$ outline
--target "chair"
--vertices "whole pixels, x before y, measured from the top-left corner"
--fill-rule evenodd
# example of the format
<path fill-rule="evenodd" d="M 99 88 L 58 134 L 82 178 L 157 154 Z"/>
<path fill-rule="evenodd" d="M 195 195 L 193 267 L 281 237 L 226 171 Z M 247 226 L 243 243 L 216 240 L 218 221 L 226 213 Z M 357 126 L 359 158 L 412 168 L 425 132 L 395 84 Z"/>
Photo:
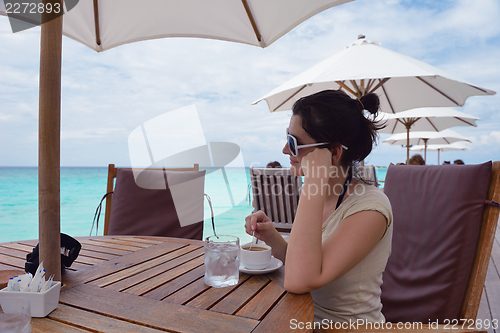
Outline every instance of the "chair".
<path fill-rule="evenodd" d="M 273 222 L 277 230 L 281 232 L 290 232 L 297 208 L 300 193 L 302 185 L 302 178 L 291 174 L 290 169 L 280 168 L 250 168 L 250 174 L 255 211 L 262 210 Z"/>
<path fill-rule="evenodd" d="M 372 165 L 360 165 L 356 167 L 357 174 L 359 175 L 362 180 L 368 183 L 377 187 L 379 187 L 379 184 L 377 180 L 376 171 L 375 167 Z"/>
<path fill-rule="evenodd" d="M 139 172 L 131 168 L 116 168 L 114 164 L 110 164 L 108 168 L 108 175 L 105 217 L 104 235 L 134 235 L 165 236 L 195 239 L 201 240 L 203 235 L 203 215 L 204 181 L 205 171 L 199 171 L 199 165 L 195 164 L 193 168 L 161 169 L 149 169 Z"/>
<path fill-rule="evenodd" d="M 392 252 L 383 276 L 382 295 L 383 313 L 389 323 L 423 323 L 423 328 L 417 331 L 444 332 L 443 324 L 451 324 L 454 319 L 461 325 L 466 321 L 471 323 L 475 322 L 491 255 L 500 208 L 500 162 L 488 163 L 475 165 L 419 166 L 389 166 L 384 191 L 390 199 L 394 218 Z M 342 330 L 342 332 L 372 332 L 365 327 L 357 330 Z M 435 329 L 439 323 L 441 330 Z M 337 330 L 324 330 L 332 333 Z"/>

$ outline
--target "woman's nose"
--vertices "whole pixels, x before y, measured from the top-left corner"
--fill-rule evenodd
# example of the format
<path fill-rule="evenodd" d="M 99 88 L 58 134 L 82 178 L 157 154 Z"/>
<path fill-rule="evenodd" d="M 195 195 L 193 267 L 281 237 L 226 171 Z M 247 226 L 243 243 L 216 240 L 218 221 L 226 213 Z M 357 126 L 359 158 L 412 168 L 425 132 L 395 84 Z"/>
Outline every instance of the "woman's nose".
<path fill-rule="evenodd" d="M 288 143 L 285 143 L 285 144 L 282 150 L 282 153 L 287 155 L 291 155 L 291 153 L 289 149 Z"/>

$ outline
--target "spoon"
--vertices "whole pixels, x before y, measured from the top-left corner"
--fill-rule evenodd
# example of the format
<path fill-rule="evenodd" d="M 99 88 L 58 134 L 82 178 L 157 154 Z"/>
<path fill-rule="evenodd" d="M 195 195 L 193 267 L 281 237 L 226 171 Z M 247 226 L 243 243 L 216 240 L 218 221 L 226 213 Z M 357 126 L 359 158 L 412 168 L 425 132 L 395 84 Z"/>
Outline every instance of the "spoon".
<path fill-rule="evenodd" d="M 255 240 L 255 235 L 254 237 L 255 231 L 254 229 L 252 235 L 252 240 L 251 245 L 249 249 L 250 251 L 253 245 Z"/>

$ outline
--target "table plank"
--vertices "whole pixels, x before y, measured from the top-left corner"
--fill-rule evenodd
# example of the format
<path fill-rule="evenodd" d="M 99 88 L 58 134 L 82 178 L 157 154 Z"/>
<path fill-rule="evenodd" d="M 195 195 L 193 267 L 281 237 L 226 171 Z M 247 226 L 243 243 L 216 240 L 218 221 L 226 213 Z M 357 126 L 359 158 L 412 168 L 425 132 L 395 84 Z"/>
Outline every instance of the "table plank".
<path fill-rule="evenodd" d="M 55 333 L 79 333 L 86 332 L 84 333 L 92 332 L 96 332 L 94 331 L 85 330 L 81 328 L 63 323 L 57 321 L 44 318 L 31 318 L 32 333 L 39 333 L 37 332 L 44 333 L 48 332 Z"/>
<path fill-rule="evenodd" d="M 80 285 L 61 291 L 60 302 L 69 306 L 83 308 L 89 311 L 119 319 L 141 324 L 154 328 L 183 332 L 250 332 L 258 325 L 258 321 L 241 317 L 223 314 L 150 299 L 126 293 L 111 291 L 89 285 Z"/>
<path fill-rule="evenodd" d="M 118 256 L 122 256 L 131 253 L 131 251 L 123 250 L 107 247 L 106 247 L 99 245 L 95 245 L 87 243 L 81 242 L 82 248 L 93 253 L 97 253 L 98 254 L 102 253 L 108 255 Z"/>
<path fill-rule="evenodd" d="M 280 300 L 276 306 L 264 318 L 253 332 L 254 333 L 262 333 L 273 332 L 276 327 L 287 328 L 291 328 L 291 321 L 295 319 L 298 322 L 307 323 L 309 318 L 313 318 L 314 309 L 313 307 L 312 298 L 310 298 L 310 303 L 304 302 L 299 300 L 300 297 L 312 297 L 309 295 L 299 295 L 287 293 Z M 304 329 L 297 328 L 292 332 L 310 332 L 312 331 L 304 326 Z"/>
<path fill-rule="evenodd" d="M 193 307 L 204 309 L 209 309 L 218 302 L 238 288 L 238 287 L 252 276 L 245 274 L 241 274 L 239 278 L 238 284 L 229 287 L 219 288 L 213 288 L 211 287 L 204 292 L 200 294 L 195 298 L 188 302 L 186 305 Z"/>
<path fill-rule="evenodd" d="M 199 256 L 203 253 L 199 253 L 199 246 L 192 246 L 190 245 L 165 254 L 151 260 L 146 261 L 135 266 L 131 267 L 125 269 L 92 282 L 91 283 L 100 287 L 105 287 L 118 282 L 125 281 L 117 285 L 119 286 L 112 289 L 116 290 L 122 290 L 149 278 L 175 266 L 179 265 L 192 258 L 192 256 L 185 257 L 184 254 L 197 250 L 194 256 Z"/>
<path fill-rule="evenodd" d="M 238 288 L 233 292 L 212 307 L 210 310 L 228 314 L 234 314 L 255 295 L 267 285 L 270 281 L 270 279 L 264 275 L 256 275 L 251 277 L 247 280 Z"/>
<path fill-rule="evenodd" d="M 99 314 L 83 310 L 62 304 L 59 304 L 58 308 L 49 315 L 49 318 L 69 325 L 77 326 L 90 331 L 100 331 L 108 333 L 121 333 L 125 332 L 150 333 L 158 333 L 159 330 L 141 325 Z"/>
<path fill-rule="evenodd" d="M 204 276 L 205 270 L 205 266 L 201 266 L 190 271 L 183 275 L 179 276 L 168 283 L 158 287 L 142 295 L 142 296 L 158 300 L 162 300 L 174 293 Z"/>
<path fill-rule="evenodd" d="M 181 266 L 178 266 L 161 274 L 143 282 L 132 287 L 124 290 L 124 292 L 130 293 L 138 295 L 142 295 L 182 275 L 191 270 L 201 266 L 204 260 L 202 256 L 201 256 L 185 263 Z"/>
<path fill-rule="evenodd" d="M 86 248 L 82 248 L 79 253 L 79 257 L 82 256 L 90 258 L 94 258 L 104 260 L 110 260 L 116 258 L 117 255 L 115 254 L 106 253 L 89 250 Z"/>
<path fill-rule="evenodd" d="M 189 244 L 172 243 L 164 243 L 130 253 L 125 256 L 118 257 L 112 260 L 95 265 L 77 275 L 68 275 L 66 280 L 63 279 L 67 287 L 71 287 L 73 285 L 81 283 L 87 283 L 101 278 L 127 268 L 135 266 L 139 263 L 143 262 L 145 259 L 151 260 L 157 257 L 186 246 Z"/>
<path fill-rule="evenodd" d="M 261 320 L 264 316 L 279 300 L 286 292 L 284 289 L 275 283 L 270 283 L 257 295 L 253 298 L 242 308 L 235 315 Z"/>
<path fill-rule="evenodd" d="M 201 278 L 188 285 L 182 289 L 166 297 L 163 301 L 176 304 L 185 304 L 187 303 L 202 293 L 211 288 L 204 283 L 203 275 Z"/>
<path fill-rule="evenodd" d="M 117 237 L 115 236 L 112 238 L 120 240 L 129 241 L 133 240 L 134 242 L 147 244 L 152 245 L 157 245 L 162 243 L 166 241 L 164 240 L 159 240 L 147 239 L 134 236 L 135 237 Z"/>
<path fill-rule="evenodd" d="M 124 244 L 117 243 L 107 239 L 99 241 L 91 239 L 87 239 L 89 240 L 84 240 L 80 242 L 83 246 L 85 244 L 99 246 L 106 248 L 124 250 L 131 252 L 134 252 L 140 249 L 142 249 L 142 247 L 132 246 Z"/>

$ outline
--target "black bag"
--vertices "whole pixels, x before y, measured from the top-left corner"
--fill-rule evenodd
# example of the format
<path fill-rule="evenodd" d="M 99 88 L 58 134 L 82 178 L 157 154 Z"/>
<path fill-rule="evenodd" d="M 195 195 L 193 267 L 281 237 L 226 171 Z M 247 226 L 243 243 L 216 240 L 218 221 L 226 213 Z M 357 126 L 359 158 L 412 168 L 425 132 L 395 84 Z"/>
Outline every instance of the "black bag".
<path fill-rule="evenodd" d="M 81 249 L 81 244 L 75 239 L 65 234 L 61 233 L 61 271 L 66 267 L 70 267 L 75 259 L 77 258 Z M 33 252 L 26 255 L 27 262 L 25 264 L 25 272 L 35 275 L 37 269 L 39 265 L 39 244 L 33 249 Z"/>

